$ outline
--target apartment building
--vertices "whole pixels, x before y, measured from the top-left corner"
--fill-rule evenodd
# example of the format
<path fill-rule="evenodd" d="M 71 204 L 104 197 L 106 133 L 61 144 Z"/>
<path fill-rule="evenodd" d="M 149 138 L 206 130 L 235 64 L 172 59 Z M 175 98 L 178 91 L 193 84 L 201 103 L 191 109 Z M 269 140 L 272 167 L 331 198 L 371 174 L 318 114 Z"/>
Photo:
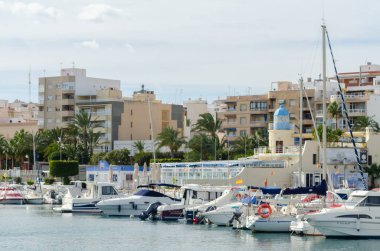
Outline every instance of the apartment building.
<path fill-rule="evenodd" d="M 105 152 L 110 151 L 114 149 L 113 142 L 119 138 L 119 127 L 121 123 L 121 115 L 123 112 L 124 105 L 122 97 L 122 92 L 118 89 L 111 88 L 98 89 L 95 96 L 86 96 L 82 95 L 77 97 L 76 102 L 76 111 L 80 110 L 84 110 L 89 114 L 91 114 L 91 120 L 97 125 L 94 129 L 94 133 L 100 133 L 99 146 L 93 150 L 99 152 Z"/>
<path fill-rule="evenodd" d="M 194 135 L 195 133 L 191 131 L 193 125 L 197 123 L 200 114 L 209 113 L 209 108 L 206 100 L 199 99 L 197 100 L 193 100 L 189 99 L 189 100 L 183 102 L 184 112 L 184 136 L 187 140 L 191 139 Z"/>
<path fill-rule="evenodd" d="M 39 102 L 38 125 L 39 129 L 51 129 L 57 127 L 66 127 L 74 117 L 75 113 L 76 100 L 85 99 L 91 99 L 96 97 L 98 90 L 111 89 L 120 89 L 120 81 L 100 78 L 87 77 L 85 69 L 71 68 L 61 70 L 60 76 L 48 77 L 43 77 L 39 78 Z"/>
<path fill-rule="evenodd" d="M 121 115 L 121 123 L 118 129 L 118 141 L 114 141 L 115 149 L 126 148 L 133 152 L 132 145 L 131 141 L 134 142 L 138 140 L 147 141 L 151 141 L 157 138 L 158 134 L 162 132 L 165 128 L 170 127 L 176 130 L 180 131 L 181 135 L 183 135 L 183 131 L 184 113 L 182 105 L 166 104 L 162 103 L 159 99 L 158 101 L 154 92 L 145 89 L 143 84 L 141 90 L 134 92 L 132 98 L 125 98 L 123 101 L 123 111 Z"/>
<path fill-rule="evenodd" d="M 267 128 L 268 122 L 268 99 L 267 95 L 248 95 L 244 96 L 228 96 L 223 102 L 225 105 L 225 109 L 222 109 L 217 113 L 217 117 L 222 120 L 222 128 L 226 134 L 229 140 L 233 140 L 240 136 L 249 135 L 254 134 L 256 130 L 264 129 Z"/>

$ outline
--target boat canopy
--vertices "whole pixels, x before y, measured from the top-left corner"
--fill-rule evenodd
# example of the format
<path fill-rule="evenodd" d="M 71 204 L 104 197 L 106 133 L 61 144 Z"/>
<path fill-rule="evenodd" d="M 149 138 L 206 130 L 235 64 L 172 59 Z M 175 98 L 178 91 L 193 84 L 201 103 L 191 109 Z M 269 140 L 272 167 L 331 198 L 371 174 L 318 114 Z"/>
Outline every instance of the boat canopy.
<path fill-rule="evenodd" d="M 302 194 L 315 194 L 319 195 L 326 196 L 327 190 L 327 184 L 325 180 L 322 180 L 321 184 L 314 186 L 306 187 L 290 188 L 286 188 L 282 193 L 282 195 Z"/>
<path fill-rule="evenodd" d="M 148 188 L 163 187 L 163 186 L 173 188 L 179 188 L 182 186 L 172 184 L 162 183 L 150 183 L 152 184 L 140 185 L 136 187 L 139 188 Z"/>
<path fill-rule="evenodd" d="M 153 190 L 142 189 L 133 194 L 135 195 L 147 197 L 167 197 L 173 200 L 177 201 L 181 201 L 181 199 L 179 199 L 173 198 L 164 194 Z"/>
<path fill-rule="evenodd" d="M 246 187 L 249 189 L 259 189 L 261 190 L 263 194 L 267 194 L 272 195 L 280 194 L 281 190 L 281 188 L 277 187 L 263 187 L 251 186 Z"/>

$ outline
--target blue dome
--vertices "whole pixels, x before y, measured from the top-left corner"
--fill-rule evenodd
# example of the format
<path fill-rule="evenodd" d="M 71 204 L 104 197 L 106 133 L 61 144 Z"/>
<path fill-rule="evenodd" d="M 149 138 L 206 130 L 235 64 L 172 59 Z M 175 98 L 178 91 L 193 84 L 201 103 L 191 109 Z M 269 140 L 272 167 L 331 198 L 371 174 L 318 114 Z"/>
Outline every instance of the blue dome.
<path fill-rule="evenodd" d="M 283 104 L 281 104 L 279 108 L 275 111 L 274 116 L 289 116 L 289 113 L 286 108 L 285 109 Z"/>

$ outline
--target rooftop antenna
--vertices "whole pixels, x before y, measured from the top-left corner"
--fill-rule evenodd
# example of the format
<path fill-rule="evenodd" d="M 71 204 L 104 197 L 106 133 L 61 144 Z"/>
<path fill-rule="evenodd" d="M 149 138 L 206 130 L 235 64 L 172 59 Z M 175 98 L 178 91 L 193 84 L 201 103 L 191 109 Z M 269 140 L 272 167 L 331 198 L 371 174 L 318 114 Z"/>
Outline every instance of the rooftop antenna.
<path fill-rule="evenodd" d="M 28 82 L 29 86 L 29 103 L 31 103 L 31 67 L 29 64 Z"/>

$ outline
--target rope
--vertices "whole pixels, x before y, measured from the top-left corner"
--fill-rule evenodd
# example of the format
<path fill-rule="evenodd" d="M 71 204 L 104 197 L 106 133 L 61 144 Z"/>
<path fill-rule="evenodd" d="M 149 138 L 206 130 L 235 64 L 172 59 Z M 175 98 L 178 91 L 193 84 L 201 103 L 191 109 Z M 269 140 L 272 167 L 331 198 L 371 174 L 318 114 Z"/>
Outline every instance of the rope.
<path fill-rule="evenodd" d="M 365 190 L 368 190 L 368 185 L 365 177 L 364 174 L 359 155 L 357 149 L 352 130 L 352 125 L 349 119 L 349 118 L 346 105 L 345 100 L 340 83 L 340 80 L 338 74 L 334 57 L 331 45 L 330 40 L 327 29 L 326 30 L 326 34 L 330 51 L 330 52 L 332 59 L 336 77 L 338 84 L 341 98 L 343 106 L 343 112 L 348 125 L 349 130 L 352 144 L 353 144 L 357 162 L 360 172 Z"/>

